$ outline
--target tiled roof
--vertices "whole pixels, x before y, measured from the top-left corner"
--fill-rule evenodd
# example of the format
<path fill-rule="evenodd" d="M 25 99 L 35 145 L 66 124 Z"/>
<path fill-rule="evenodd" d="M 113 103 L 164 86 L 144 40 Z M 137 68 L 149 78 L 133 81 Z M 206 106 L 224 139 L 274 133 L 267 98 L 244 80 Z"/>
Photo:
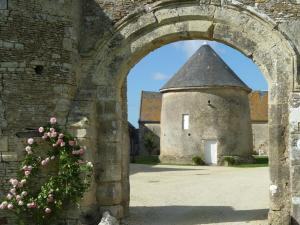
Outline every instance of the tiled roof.
<path fill-rule="evenodd" d="M 253 91 L 248 95 L 251 114 L 251 121 L 256 122 L 267 122 L 268 120 L 268 92 L 266 91 Z"/>
<path fill-rule="evenodd" d="M 140 116 L 139 121 L 142 122 L 160 122 L 161 109 L 162 101 L 162 97 L 161 93 L 157 92 L 142 91 L 141 97 L 140 110 Z"/>
<path fill-rule="evenodd" d="M 203 45 L 194 53 L 175 75 L 162 87 L 160 91 L 162 92 L 170 90 L 182 89 L 186 89 L 208 87 L 239 87 L 244 89 L 250 92 L 251 90 L 229 67 L 213 49 L 208 45 Z"/>

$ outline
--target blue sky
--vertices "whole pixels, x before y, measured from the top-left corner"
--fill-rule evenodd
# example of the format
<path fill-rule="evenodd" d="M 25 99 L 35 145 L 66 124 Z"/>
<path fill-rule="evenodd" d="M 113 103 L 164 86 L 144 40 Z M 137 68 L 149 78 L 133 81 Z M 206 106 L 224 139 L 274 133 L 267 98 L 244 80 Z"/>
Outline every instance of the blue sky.
<path fill-rule="evenodd" d="M 259 69 L 253 62 L 238 51 L 226 45 L 216 42 L 197 40 L 191 41 L 181 41 L 166 45 L 152 52 L 146 56 L 137 64 L 132 68 L 128 76 L 128 119 L 134 126 L 138 127 L 139 111 L 141 92 L 142 90 L 149 91 L 158 91 L 180 68 L 199 47 L 205 43 L 209 44 L 221 57 L 229 66 L 248 86 L 254 90 L 266 90 L 268 89 L 266 81 Z"/>

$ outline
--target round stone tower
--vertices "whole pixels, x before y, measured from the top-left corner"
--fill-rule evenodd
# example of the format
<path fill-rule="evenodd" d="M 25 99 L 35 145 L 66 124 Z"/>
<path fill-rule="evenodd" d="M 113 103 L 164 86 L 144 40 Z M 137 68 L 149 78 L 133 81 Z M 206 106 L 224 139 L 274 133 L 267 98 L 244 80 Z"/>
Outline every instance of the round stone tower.
<path fill-rule="evenodd" d="M 250 113 L 248 95 L 252 90 L 244 83 L 237 76 L 225 63 L 209 45 L 203 45 L 171 79 L 161 88 L 162 98 L 161 123 L 161 149 L 160 160 L 164 163 L 191 164 L 193 157 L 198 156 L 207 164 L 220 164 L 226 156 L 233 156 L 237 159 L 242 161 L 250 158 L 252 149 L 252 133 L 250 121 Z"/>

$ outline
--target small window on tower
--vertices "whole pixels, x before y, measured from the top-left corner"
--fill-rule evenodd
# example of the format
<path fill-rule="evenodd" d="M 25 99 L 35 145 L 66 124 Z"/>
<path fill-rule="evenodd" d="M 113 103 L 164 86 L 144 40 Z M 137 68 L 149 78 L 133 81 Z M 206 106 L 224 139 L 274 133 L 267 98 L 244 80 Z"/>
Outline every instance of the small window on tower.
<path fill-rule="evenodd" d="M 182 120 L 183 128 L 184 130 L 188 130 L 189 128 L 189 115 L 187 114 L 183 114 Z"/>

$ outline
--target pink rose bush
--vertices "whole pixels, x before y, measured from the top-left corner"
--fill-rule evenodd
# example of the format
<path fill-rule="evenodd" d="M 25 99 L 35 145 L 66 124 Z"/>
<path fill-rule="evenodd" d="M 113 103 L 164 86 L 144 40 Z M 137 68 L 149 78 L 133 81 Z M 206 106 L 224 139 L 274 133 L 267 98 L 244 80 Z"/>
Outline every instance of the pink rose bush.
<path fill-rule="evenodd" d="M 33 218 L 36 225 L 48 223 L 50 218 L 52 218 L 61 211 L 64 203 L 77 203 L 89 186 L 93 168 L 93 164 L 82 159 L 86 149 L 78 145 L 76 139 L 59 127 L 56 118 L 52 117 L 47 125 L 38 128 L 38 132 L 41 134 L 41 138 L 28 138 L 24 153 L 25 157 L 21 164 L 17 179 L 12 177 L 9 181 L 11 188 L 1 203 L 0 201 L 0 210 L 12 210 L 19 216 L 19 220 L 24 224 L 32 224 L 25 218 Z M 56 160 L 59 166 L 59 170 L 56 175 L 46 175 L 48 180 L 43 185 L 42 183 L 38 193 L 33 191 L 30 185 L 33 181 L 32 179 L 38 174 L 42 167 L 48 167 L 52 165 Z M 45 142 L 49 144 L 49 149 L 46 156 L 41 157 L 38 148 L 40 142 Z"/>

